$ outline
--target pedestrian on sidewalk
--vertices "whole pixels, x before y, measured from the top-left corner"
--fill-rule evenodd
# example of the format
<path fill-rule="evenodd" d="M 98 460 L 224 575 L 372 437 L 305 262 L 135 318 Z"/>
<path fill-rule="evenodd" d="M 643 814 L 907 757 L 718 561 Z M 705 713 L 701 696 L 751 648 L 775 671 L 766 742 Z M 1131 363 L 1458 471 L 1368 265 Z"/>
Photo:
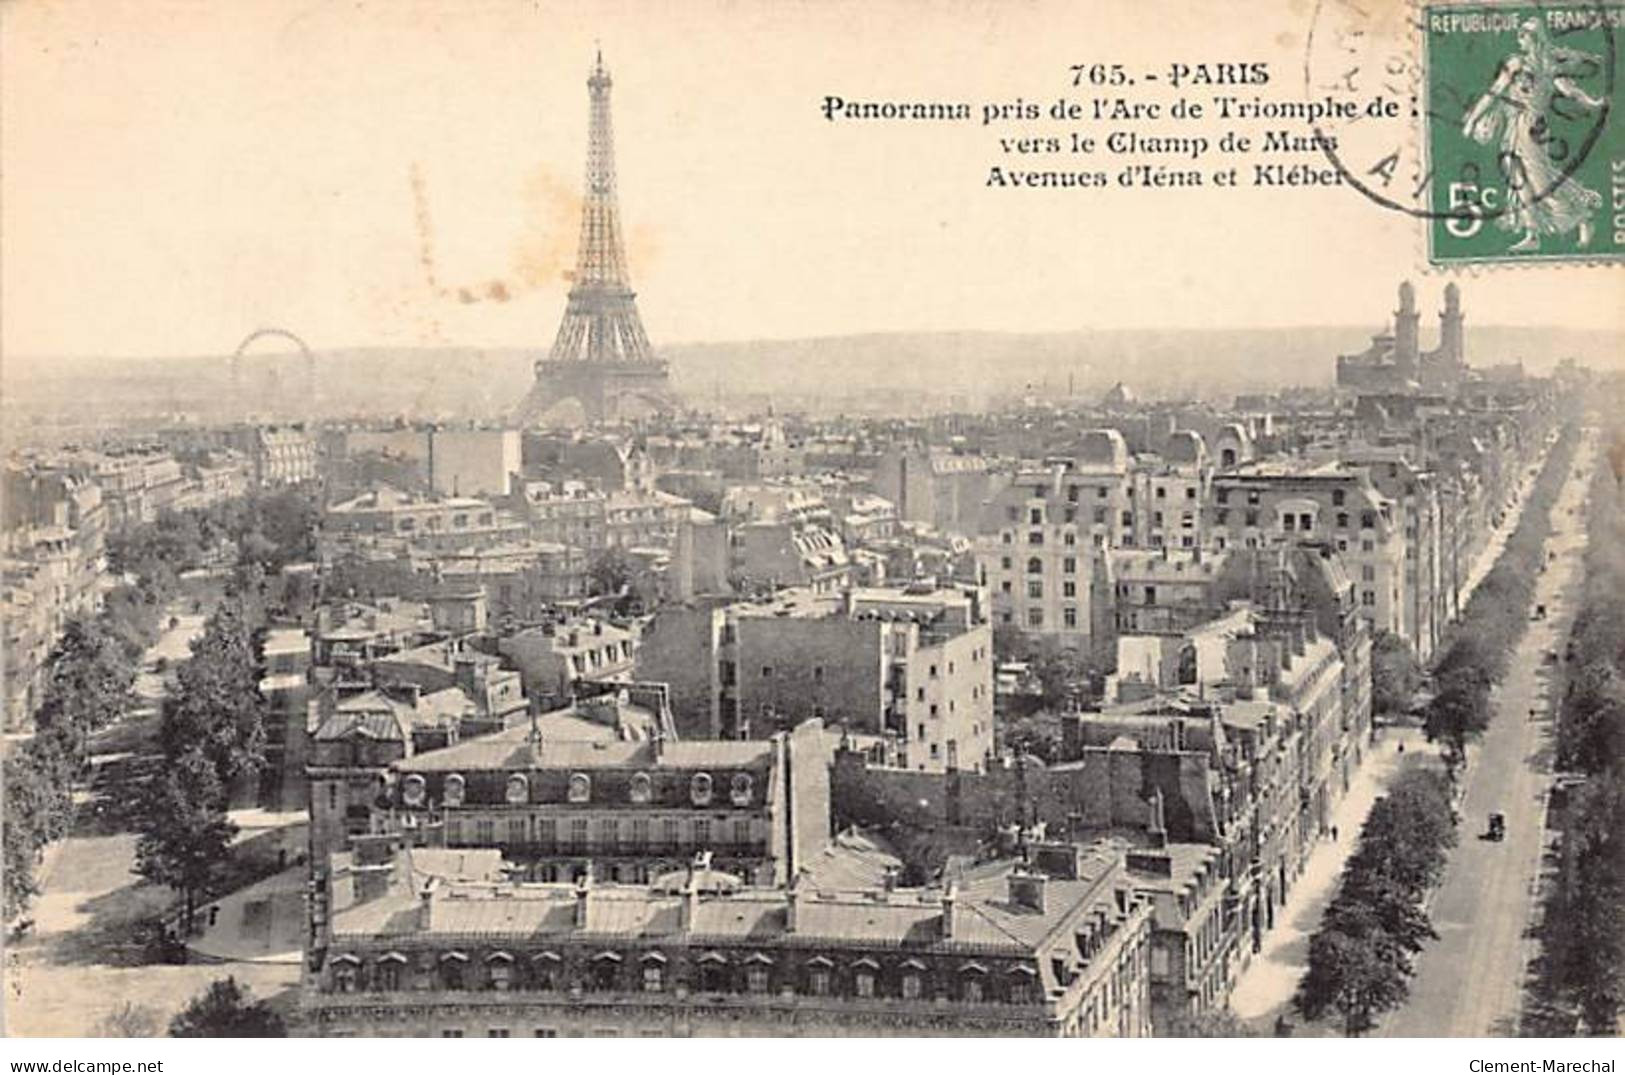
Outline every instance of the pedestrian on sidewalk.
<path fill-rule="evenodd" d="M 1331 831 L 1332 839 L 1334 843 L 1339 841 L 1339 827 L 1333 824 Z"/>

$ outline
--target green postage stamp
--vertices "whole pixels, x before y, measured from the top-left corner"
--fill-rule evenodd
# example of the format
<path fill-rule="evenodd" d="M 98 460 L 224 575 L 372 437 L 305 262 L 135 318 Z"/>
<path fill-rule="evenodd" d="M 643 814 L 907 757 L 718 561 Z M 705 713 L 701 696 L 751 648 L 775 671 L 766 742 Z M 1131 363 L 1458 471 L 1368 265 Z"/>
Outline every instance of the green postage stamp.
<path fill-rule="evenodd" d="M 1625 4 L 1576 2 L 1427 5 L 1423 10 L 1424 145 L 1430 202 L 1426 216 L 1430 260 L 1436 264 L 1487 262 L 1625 260 L 1625 119 L 1618 67 L 1620 45 L 1625 42 Z"/>

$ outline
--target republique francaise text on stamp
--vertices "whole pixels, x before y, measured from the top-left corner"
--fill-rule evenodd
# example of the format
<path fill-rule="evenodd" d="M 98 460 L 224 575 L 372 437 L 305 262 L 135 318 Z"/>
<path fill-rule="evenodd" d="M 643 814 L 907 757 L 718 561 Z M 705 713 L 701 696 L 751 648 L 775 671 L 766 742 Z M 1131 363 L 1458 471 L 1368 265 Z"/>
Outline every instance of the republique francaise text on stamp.
<path fill-rule="evenodd" d="M 1422 11 L 1424 105 L 1423 116 L 1429 258 L 1435 264 L 1506 261 L 1619 259 L 1625 256 L 1625 128 L 1615 61 L 1625 20 L 1625 5 L 1516 3 L 1488 5 L 1429 5 Z"/>

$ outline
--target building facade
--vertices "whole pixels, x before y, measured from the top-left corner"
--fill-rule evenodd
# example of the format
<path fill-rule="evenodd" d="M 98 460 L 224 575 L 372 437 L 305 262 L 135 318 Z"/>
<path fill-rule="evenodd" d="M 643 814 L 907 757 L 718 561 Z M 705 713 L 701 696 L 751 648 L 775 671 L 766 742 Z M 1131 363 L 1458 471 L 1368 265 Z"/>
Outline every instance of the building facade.
<path fill-rule="evenodd" d="M 1120 855 L 1072 853 L 1073 866 L 1051 862 L 1051 873 L 1008 864 L 937 890 L 835 891 L 741 889 L 700 865 L 651 885 L 476 884 L 435 878 L 413 868 L 410 852 L 380 850 L 335 873 L 330 887 L 319 894 L 300 1013 L 311 1034 L 322 1036 L 558 1037 L 563 1036 L 1023 1036 L 1068 1037 L 1148 1036 L 1151 1029 L 1149 966 L 1151 908 L 1135 894 Z"/>

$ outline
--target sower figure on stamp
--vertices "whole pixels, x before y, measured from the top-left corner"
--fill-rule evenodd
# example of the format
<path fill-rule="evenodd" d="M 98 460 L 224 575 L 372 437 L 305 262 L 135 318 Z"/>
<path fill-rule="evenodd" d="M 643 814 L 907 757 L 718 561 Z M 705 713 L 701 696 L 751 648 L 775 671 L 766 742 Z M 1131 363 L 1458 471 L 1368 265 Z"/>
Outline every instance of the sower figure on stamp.
<path fill-rule="evenodd" d="M 1593 215 L 1602 207 L 1602 196 L 1563 173 L 1561 161 L 1573 150 L 1552 134 L 1548 113 L 1560 115 L 1555 107 L 1559 98 L 1569 98 L 1588 110 L 1600 109 L 1604 102 L 1581 89 L 1573 79 L 1572 65 L 1600 65 L 1596 56 L 1552 45 L 1542 22 L 1533 18 L 1524 21 L 1518 32 L 1519 51 L 1506 58 L 1493 84 L 1463 117 L 1463 134 L 1486 146 L 1500 134 L 1500 163 L 1508 182 L 1506 209 L 1497 219 L 1502 230 L 1524 232 L 1510 250 L 1523 253 L 1539 249 L 1542 235 L 1561 235 L 1578 229 L 1577 244 L 1588 247 L 1593 233 Z"/>

